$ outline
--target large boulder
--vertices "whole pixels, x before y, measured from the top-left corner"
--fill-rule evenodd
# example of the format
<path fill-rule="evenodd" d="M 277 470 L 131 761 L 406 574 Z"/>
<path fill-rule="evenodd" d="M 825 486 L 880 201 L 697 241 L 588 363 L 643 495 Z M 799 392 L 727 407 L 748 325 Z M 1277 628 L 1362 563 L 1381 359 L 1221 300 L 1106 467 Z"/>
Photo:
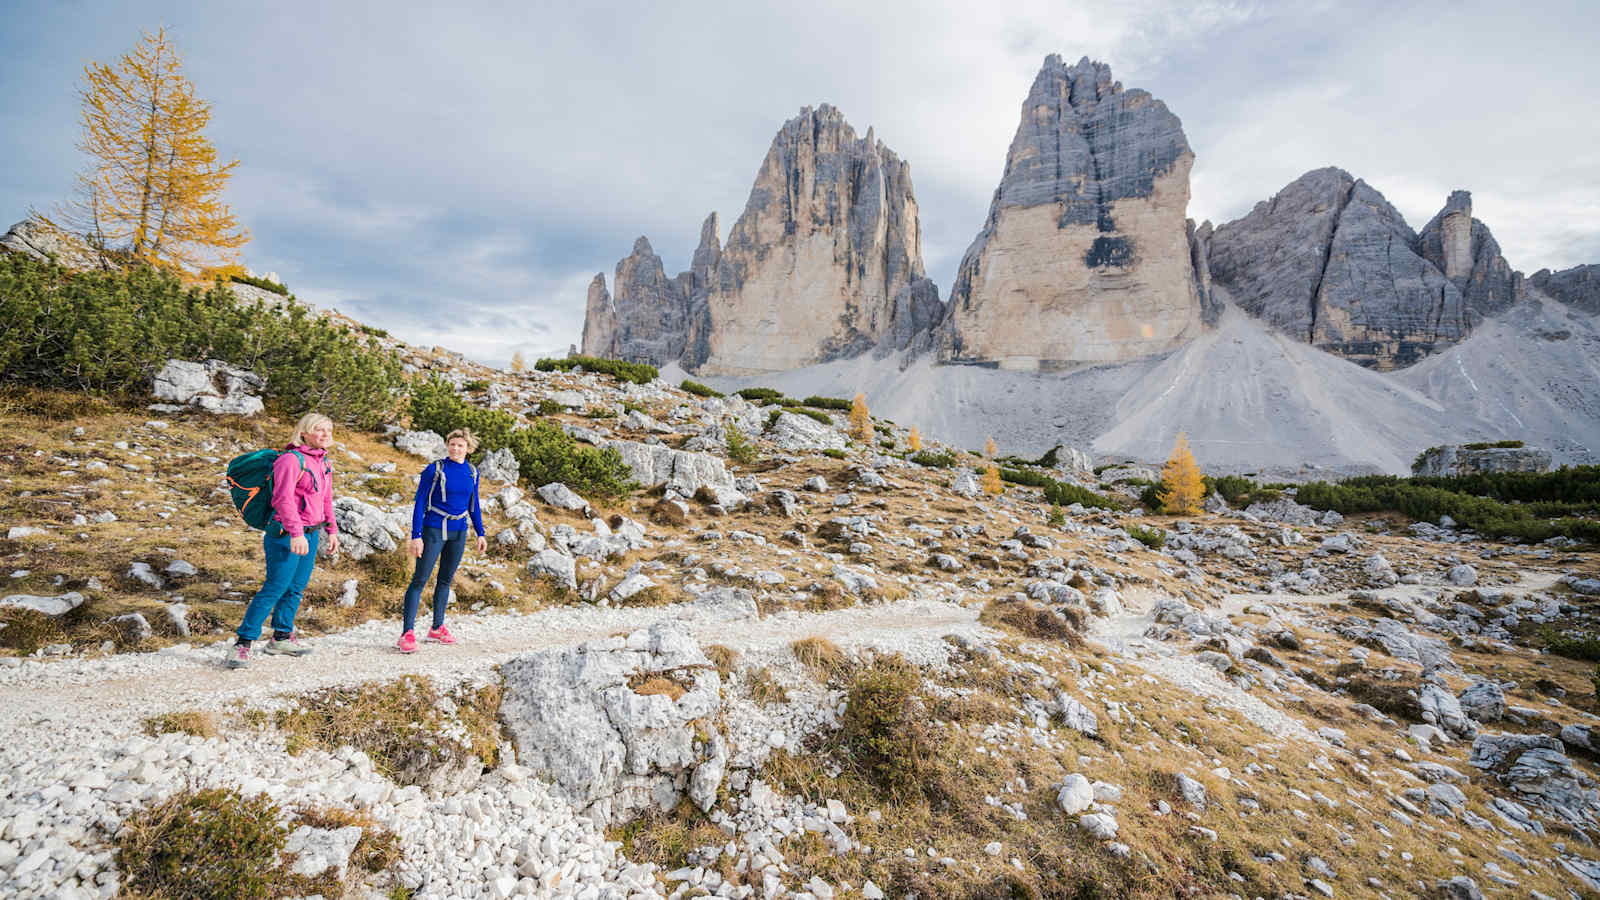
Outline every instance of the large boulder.
<path fill-rule="evenodd" d="M 446 443 L 443 437 L 432 431 L 402 431 L 395 436 L 394 441 L 395 447 L 399 450 L 429 461 L 445 458 L 446 452 Z"/>
<path fill-rule="evenodd" d="M 238 415 L 255 415 L 265 408 L 258 394 L 265 388 L 266 380 L 256 373 L 234 367 L 220 360 L 211 359 L 200 363 L 171 359 L 154 375 L 153 392 L 157 400 L 182 406 L 193 406 L 215 414 Z"/>
<path fill-rule="evenodd" d="M 822 424 L 806 416 L 782 412 L 766 437 L 781 449 L 788 451 L 815 451 L 833 449 L 843 450 L 847 445 L 846 438 L 837 429 Z"/>
<path fill-rule="evenodd" d="M 1428 448 L 1413 462 L 1413 474 L 1419 476 L 1462 476 L 1506 472 L 1522 472 L 1539 473 L 1551 471 L 1552 455 L 1548 450 L 1518 446 L 1512 447 L 1444 445 Z"/>
<path fill-rule="evenodd" d="M 349 496 L 337 496 L 334 500 L 335 521 L 339 528 L 341 551 L 358 561 L 374 553 L 394 551 L 398 546 L 398 542 L 406 536 L 409 524 L 400 513 L 389 513 L 375 506 Z"/>
<path fill-rule="evenodd" d="M 35 219 L 30 219 L 15 223 L 0 239 L 0 251 L 20 254 L 40 260 L 52 259 L 65 268 L 79 271 L 101 268 L 98 256 L 82 240 Z"/>
<path fill-rule="evenodd" d="M 616 451 L 630 470 L 632 479 L 645 488 L 664 484 L 672 492 L 681 497 L 691 497 L 702 488 L 722 488 L 731 491 L 735 490 L 733 476 L 728 472 L 722 459 L 706 453 L 676 450 L 661 444 L 647 444 L 631 441 L 614 440 L 604 442 L 602 446 Z"/>
<path fill-rule="evenodd" d="M 8 595 L 0 599 L 0 607 L 9 607 L 33 610 L 52 617 L 61 616 L 83 604 L 86 598 L 79 592 L 68 592 L 57 596 L 40 596 L 21 594 Z"/>
<path fill-rule="evenodd" d="M 505 689 L 500 716 L 514 739 L 520 763 L 551 782 L 553 791 L 600 824 L 618 824 L 653 806 L 671 808 L 704 764 L 718 771 L 726 765 L 727 749 L 697 738 L 699 723 L 712 720 L 719 711 L 721 682 L 716 669 L 681 624 L 664 622 L 630 634 L 592 641 L 578 647 L 547 650 L 516 657 L 503 666 Z M 692 785 L 701 799 L 716 790 L 709 777 L 701 777 Z"/>

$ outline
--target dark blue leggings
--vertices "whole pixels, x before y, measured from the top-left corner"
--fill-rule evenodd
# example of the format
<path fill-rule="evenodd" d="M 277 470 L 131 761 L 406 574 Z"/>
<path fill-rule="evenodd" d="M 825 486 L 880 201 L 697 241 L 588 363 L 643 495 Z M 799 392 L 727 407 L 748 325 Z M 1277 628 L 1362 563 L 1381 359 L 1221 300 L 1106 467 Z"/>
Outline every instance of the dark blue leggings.
<path fill-rule="evenodd" d="M 432 627 L 436 629 L 444 625 L 444 617 L 454 575 L 464 553 L 468 532 L 466 528 L 446 534 L 442 528 L 424 528 L 422 537 L 423 549 L 421 557 L 417 559 L 415 569 L 405 595 L 403 633 L 414 629 L 423 588 L 437 563 L 439 571 L 433 594 Z"/>

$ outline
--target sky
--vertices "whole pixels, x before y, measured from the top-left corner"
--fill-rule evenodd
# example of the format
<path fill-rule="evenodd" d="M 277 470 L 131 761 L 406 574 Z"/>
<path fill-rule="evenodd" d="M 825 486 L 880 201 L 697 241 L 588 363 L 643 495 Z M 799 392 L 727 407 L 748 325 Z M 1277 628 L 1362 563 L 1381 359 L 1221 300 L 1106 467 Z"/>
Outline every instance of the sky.
<path fill-rule="evenodd" d="M 580 340 L 587 285 L 598 271 L 607 275 L 645 234 L 671 274 L 687 268 L 706 214 L 718 211 L 725 240 L 777 129 L 804 106 L 830 103 L 909 162 L 922 220 L 925 266 L 945 297 L 963 253 L 982 225 L 1028 90 L 1047 53 L 1105 61 L 1125 88 L 1145 88 L 1180 117 L 1194 154 L 1189 213 L 1197 222 L 1234 220 L 1306 171 L 1334 164 L 1369 182 L 1420 229 L 1454 189 L 1467 189 L 1512 266 L 1526 273 L 1600 261 L 1600 63 L 1594 55 L 1600 20 L 1583 2 L 1248 2 L 1241 0 L 870 3 L 475 2 L 450 6 L 408 2 L 0 0 L 0 220 L 0 227 L 65 200 L 85 160 L 77 150 L 83 66 L 126 53 L 145 31 L 164 26 L 183 54 L 185 74 L 214 109 L 208 134 L 224 158 L 241 160 L 224 198 L 252 236 L 243 260 L 254 272 L 275 273 L 304 301 L 337 309 L 419 345 L 442 345 L 489 364 L 559 354 Z"/>

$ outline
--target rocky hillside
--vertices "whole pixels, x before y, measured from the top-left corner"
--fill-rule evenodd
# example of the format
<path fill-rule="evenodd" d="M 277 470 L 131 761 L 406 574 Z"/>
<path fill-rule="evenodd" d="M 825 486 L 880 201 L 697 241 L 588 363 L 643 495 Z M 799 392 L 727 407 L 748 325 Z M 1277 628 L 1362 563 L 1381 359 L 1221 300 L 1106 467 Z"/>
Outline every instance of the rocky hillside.
<path fill-rule="evenodd" d="M 614 501 L 529 482 L 497 452 L 481 461 L 492 552 L 466 560 L 450 620 L 462 643 L 404 656 L 391 651 L 406 562 L 398 545 L 416 471 L 439 450 L 439 436 L 399 428 L 383 437 L 342 430 L 334 452 L 345 553 L 320 565 L 299 620 L 317 652 L 225 671 L 222 655 L 255 577 L 255 535 L 239 526 L 216 479 L 227 455 L 271 440 L 287 423 L 169 403 L 160 411 L 103 407 L 70 394 L 7 395 L 0 550 L 13 585 L 0 604 L 0 894 L 23 897 L 175 893 L 243 894 L 257 886 L 321 896 L 498 897 L 970 897 L 1104 893 L 1114 896 L 1585 896 L 1600 889 L 1592 644 L 1600 633 L 1600 558 L 1563 538 L 1528 546 L 1487 541 L 1451 523 L 1320 513 L 1268 493 L 1180 519 L 1134 509 L 1141 470 L 1090 470 L 1070 453 L 1036 475 L 1077 484 L 1081 503 L 1052 507 L 1038 489 L 1012 484 L 998 497 L 978 488 L 979 459 L 933 442 L 915 456 L 905 424 L 877 419 L 870 445 L 847 437 L 843 413 L 799 412 L 582 372 L 502 373 L 397 345 L 414 374 L 445 378 L 474 406 L 558 424 L 584 445 L 615 450 L 639 485 Z M 205 856 L 224 836 L 239 847 L 236 867 Z"/>

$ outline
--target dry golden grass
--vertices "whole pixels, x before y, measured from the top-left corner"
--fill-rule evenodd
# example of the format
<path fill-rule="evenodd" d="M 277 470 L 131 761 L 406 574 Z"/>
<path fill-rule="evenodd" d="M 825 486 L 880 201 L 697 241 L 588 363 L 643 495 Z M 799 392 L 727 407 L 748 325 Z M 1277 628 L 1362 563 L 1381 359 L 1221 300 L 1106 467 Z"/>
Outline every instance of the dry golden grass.
<path fill-rule="evenodd" d="M 814 673 L 818 679 L 825 682 L 845 672 L 849 666 L 849 659 L 839 647 L 825 637 L 813 636 L 791 642 L 790 648 L 796 659 Z"/>
<path fill-rule="evenodd" d="M 215 715 L 209 711 L 196 710 L 163 714 L 147 718 L 143 722 L 143 728 L 146 734 L 153 736 L 176 732 L 207 739 L 218 736 L 218 728 Z"/>
<path fill-rule="evenodd" d="M 663 695 L 674 702 L 687 693 L 687 689 L 681 684 L 674 680 L 663 675 L 658 674 L 638 679 L 636 684 L 630 679 L 630 686 L 634 693 L 643 696 Z"/>
<path fill-rule="evenodd" d="M 733 667 L 739 657 L 739 652 L 723 644 L 713 644 L 704 648 L 704 652 L 717 669 L 720 677 L 725 681 L 733 671 Z"/>
<path fill-rule="evenodd" d="M 744 676 L 748 693 L 755 702 L 765 705 L 787 703 L 789 699 L 787 691 L 773 677 L 767 666 L 746 671 Z"/>

